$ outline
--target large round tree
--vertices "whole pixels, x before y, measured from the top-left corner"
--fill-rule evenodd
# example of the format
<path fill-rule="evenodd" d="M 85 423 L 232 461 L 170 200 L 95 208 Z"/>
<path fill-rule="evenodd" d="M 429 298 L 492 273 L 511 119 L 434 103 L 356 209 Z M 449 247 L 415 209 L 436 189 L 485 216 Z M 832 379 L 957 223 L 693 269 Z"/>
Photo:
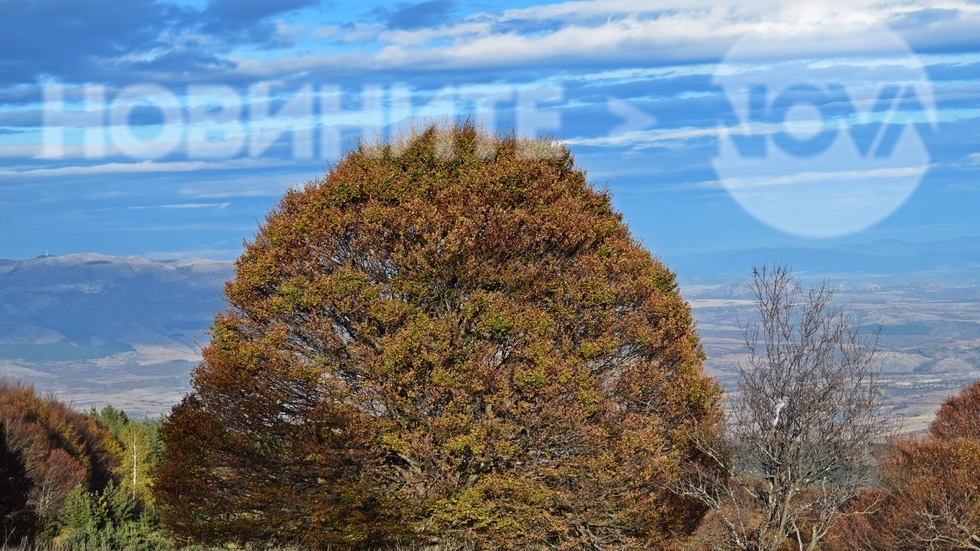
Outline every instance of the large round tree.
<path fill-rule="evenodd" d="M 285 195 L 237 263 L 236 278 L 225 287 L 230 309 L 216 318 L 202 364 L 194 371 L 194 392 L 175 408 L 163 431 L 168 453 L 155 485 L 166 521 L 177 534 L 204 541 L 276 539 L 317 547 L 372 548 L 395 544 L 464 544 L 487 548 L 556 547 L 602 549 L 668 544 L 674 535 L 693 529 L 703 510 L 666 489 L 689 461 L 700 461 L 689 434 L 717 420 L 719 389 L 702 371 L 702 355 L 687 303 L 680 297 L 673 274 L 633 238 L 605 192 L 593 189 L 566 149 L 546 141 L 493 136 L 464 124 L 413 131 L 390 143 L 356 146 L 323 177 Z"/>

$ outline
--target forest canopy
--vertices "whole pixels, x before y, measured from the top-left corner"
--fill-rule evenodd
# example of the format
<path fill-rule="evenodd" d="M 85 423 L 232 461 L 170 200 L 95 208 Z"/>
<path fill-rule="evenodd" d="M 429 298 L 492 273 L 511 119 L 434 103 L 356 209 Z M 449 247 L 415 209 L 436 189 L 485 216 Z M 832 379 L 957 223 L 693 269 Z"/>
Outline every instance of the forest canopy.
<path fill-rule="evenodd" d="M 149 490 L 152 476 L 162 451 L 157 432 L 159 420 L 130 420 L 125 413 L 111 406 L 80 412 L 51 395 L 38 395 L 33 387 L 0 379 L 0 547 L 72 549 L 168 549 L 172 546 L 161 531 Z"/>

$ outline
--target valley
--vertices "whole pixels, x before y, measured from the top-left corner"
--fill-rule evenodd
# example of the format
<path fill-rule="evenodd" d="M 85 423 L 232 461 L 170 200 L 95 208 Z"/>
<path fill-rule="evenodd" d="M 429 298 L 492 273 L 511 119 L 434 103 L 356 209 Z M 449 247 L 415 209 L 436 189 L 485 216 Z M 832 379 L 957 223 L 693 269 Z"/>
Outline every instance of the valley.
<path fill-rule="evenodd" d="M 222 296 L 224 282 L 233 276 L 233 262 L 205 260 L 154 261 L 136 257 L 110 257 L 90 253 L 16 261 L 0 260 L 0 377 L 33 384 L 40 393 L 51 393 L 83 410 L 110 404 L 138 417 L 164 414 L 190 390 L 190 373 L 200 360 L 200 348 L 216 313 L 225 308 Z M 908 281 L 913 273 L 881 275 L 837 271 L 827 276 L 835 291 L 835 300 L 848 305 L 864 331 L 881 325 L 880 346 L 888 413 L 903 417 L 908 431 L 924 431 L 939 404 L 965 384 L 980 377 L 980 288 L 964 275 L 974 269 L 971 264 L 946 269 L 936 263 L 928 266 L 932 282 Z M 732 275 L 711 276 L 708 257 L 701 267 L 690 265 L 679 276 L 683 296 L 690 302 L 707 358 L 705 369 L 728 389 L 734 389 L 737 362 L 744 359 L 744 346 L 739 325 L 753 317 L 753 302 L 748 284 Z M 818 281 L 820 277 L 814 269 L 798 272 L 808 285 Z M 912 246 L 886 248 L 906 255 Z"/>

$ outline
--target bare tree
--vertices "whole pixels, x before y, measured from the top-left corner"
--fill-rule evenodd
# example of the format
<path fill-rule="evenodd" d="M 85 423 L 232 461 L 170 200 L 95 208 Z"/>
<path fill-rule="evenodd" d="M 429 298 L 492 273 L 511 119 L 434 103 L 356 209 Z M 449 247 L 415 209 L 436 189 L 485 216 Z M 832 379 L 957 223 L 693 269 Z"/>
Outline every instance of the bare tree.
<path fill-rule="evenodd" d="M 848 310 L 831 302 L 833 293 L 826 280 L 820 286 L 804 289 L 786 266 L 753 268 L 753 290 L 759 319 L 741 326 L 749 357 L 738 365 L 738 390 L 728 397 L 728 417 L 723 440 L 696 439 L 698 446 L 715 460 L 714 469 L 695 468 L 679 487 L 679 492 L 696 497 L 712 508 L 725 529 L 725 548 L 775 550 L 789 544 L 800 549 L 814 550 L 842 513 L 842 505 L 875 481 L 874 446 L 896 430 L 895 424 L 881 414 L 880 364 L 876 361 L 877 332 L 861 333 Z M 868 509 L 847 513 L 866 513 Z"/>
<path fill-rule="evenodd" d="M 139 461 L 142 455 L 139 452 L 139 444 L 137 438 L 137 431 L 135 427 L 131 430 L 130 449 L 130 454 L 132 461 L 132 496 L 135 501 L 137 497 Z"/>

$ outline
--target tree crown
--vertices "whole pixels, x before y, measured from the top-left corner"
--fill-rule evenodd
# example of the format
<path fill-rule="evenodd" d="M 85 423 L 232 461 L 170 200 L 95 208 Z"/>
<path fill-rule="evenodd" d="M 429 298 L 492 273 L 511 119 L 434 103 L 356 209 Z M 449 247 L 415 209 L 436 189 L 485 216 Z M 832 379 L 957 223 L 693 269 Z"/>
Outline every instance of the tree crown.
<path fill-rule="evenodd" d="M 216 319 L 211 343 L 194 378 L 195 393 L 177 408 L 164 432 L 170 458 L 158 481 L 174 527 L 199 534 L 204 524 L 218 539 L 247 525 L 259 537 L 269 537 L 272 523 L 297 527 L 286 537 L 349 545 L 403 538 L 452 538 L 501 547 L 560 542 L 665 540 L 671 529 L 690 530 L 703 509 L 662 489 L 684 463 L 697 457 L 686 436 L 704 419 L 718 415 L 718 388 L 701 371 L 702 354 L 688 306 L 678 293 L 673 274 L 631 236 L 605 191 L 595 191 L 566 149 L 546 141 L 489 135 L 466 123 L 443 129 L 430 126 L 387 144 L 360 144 L 324 176 L 286 194 L 237 263 L 236 279 L 225 287 L 231 309 Z M 260 526 L 247 513 L 223 526 L 200 508 L 180 501 L 187 483 L 204 493 L 204 502 L 267 515 L 270 524 Z M 285 492 L 305 495 L 303 514 L 269 498 Z"/>

